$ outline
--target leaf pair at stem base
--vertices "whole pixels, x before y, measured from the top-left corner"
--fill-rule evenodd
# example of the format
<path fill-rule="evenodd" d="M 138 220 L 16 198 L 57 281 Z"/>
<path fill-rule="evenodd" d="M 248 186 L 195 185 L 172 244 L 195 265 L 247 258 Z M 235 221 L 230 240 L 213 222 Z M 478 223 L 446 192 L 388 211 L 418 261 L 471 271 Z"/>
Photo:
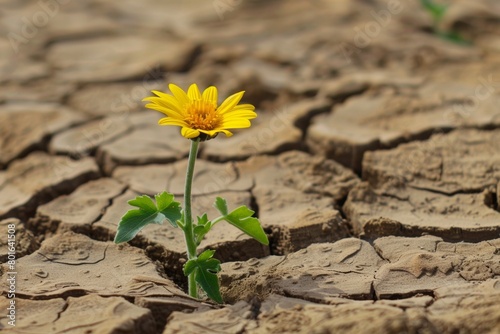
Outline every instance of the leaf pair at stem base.
<path fill-rule="evenodd" d="M 129 242 L 146 226 L 150 224 L 161 224 L 166 220 L 175 228 L 179 227 L 186 233 L 186 227 L 183 223 L 183 213 L 179 202 L 174 201 L 174 195 L 166 192 L 162 192 L 154 196 L 156 203 L 147 195 L 139 196 L 127 202 L 131 205 L 137 207 L 128 211 L 121 219 L 114 241 L 116 243 Z M 205 213 L 197 219 L 197 224 L 192 225 L 192 233 L 187 234 L 194 236 L 192 242 L 198 247 L 204 237 L 216 223 L 224 220 L 263 244 L 268 245 L 269 241 L 258 219 L 253 217 L 254 211 L 245 206 L 241 206 L 229 213 L 226 200 L 217 196 L 214 206 L 222 215 L 210 221 Z M 213 257 L 215 250 L 206 250 L 199 255 L 188 259 L 183 269 L 186 276 L 193 274 L 198 285 L 206 292 L 208 297 L 219 303 L 223 302 L 221 295 L 217 274 L 220 270 L 220 261 Z"/>

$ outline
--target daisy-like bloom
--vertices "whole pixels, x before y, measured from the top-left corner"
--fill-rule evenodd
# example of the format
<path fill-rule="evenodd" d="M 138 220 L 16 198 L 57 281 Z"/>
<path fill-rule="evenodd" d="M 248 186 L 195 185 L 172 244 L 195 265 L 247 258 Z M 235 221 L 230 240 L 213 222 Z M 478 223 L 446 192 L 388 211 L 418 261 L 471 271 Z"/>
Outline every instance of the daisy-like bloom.
<path fill-rule="evenodd" d="M 213 86 L 209 87 L 201 93 L 196 84 L 192 84 L 188 89 L 187 93 L 175 84 L 170 84 L 169 89 L 173 95 L 168 94 L 158 91 L 152 91 L 156 96 L 147 97 L 142 101 L 149 101 L 146 107 L 163 113 L 167 116 L 159 120 L 158 125 L 172 125 L 181 127 L 181 133 L 185 138 L 192 139 L 200 137 L 202 140 L 214 138 L 220 131 L 228 137 L 233 135 L 228 129 L 247 128 L 251 126 L 250 119 L 257 117 L 254 106 L 250 104 L 242 104 L 238 105 L 245 91 L 239 92 L 228 97 L 224 101 L 219 107 L 217 103 L 218 99 L 217 89 Z"/>

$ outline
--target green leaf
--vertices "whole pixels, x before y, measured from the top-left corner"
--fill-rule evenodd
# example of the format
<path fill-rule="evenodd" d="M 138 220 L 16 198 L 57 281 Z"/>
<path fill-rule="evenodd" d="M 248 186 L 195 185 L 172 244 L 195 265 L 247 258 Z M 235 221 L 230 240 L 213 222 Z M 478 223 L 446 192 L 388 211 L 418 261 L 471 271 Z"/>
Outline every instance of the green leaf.
<path fill-rule="evenodd" d="M 269 245 L 269 241 L 258 219 L 252 216 L 254 213 L 254 211 L 245 206 L 241 206 L 228 214 L 227 211 L 227 205 L 225 200 L 219 197 L 216 200 L 216 201 L 214 206 L 219 210 L 222 215 L 224 220 L 236 227 L 248 235 L 265 245 Z"/>
<path fill-rule="evenodd" d="M 197 245 L 199 245 L 203 239 L 206 234 L 208 233 L 211 228 L 211 221 L 209 221 L 206 213 L 201 217 L 197 217 L 197 223 L 194 227 L 193 231 L 195 236 Z"/>
<path fill-rule="evenodd" d="M 213 257 L 214 253 L 215 255 L 215 250 L 213 250 L 207 249 L 198 256 L 198 260 L 203 261 L 205 261 Z"/>
<path fill-rule="evenodd" d="M 190 260 L 189 260 L 184 264 L 183 269 L 184 274 L 186 277 L 190 275 L 193 271 L 197 269 L 198 266 L 197 259 L 192 259 Z"/>
<path fill-rule="evenodd" d="M 127 242 L 131 240 L 148 224 L 162 224 L 164 220 L 168 220 L 172 226 L 177 227 L 176 221 L 181 218 L 181 212 L 180 203 L 174 201 L 174 195 L 165 192 L 155 195 L 156 205 L 149 196 L 145 195 L 139 196 L 127 202 L 138 209 L 130 209 L 121 219 L 118 226 L 117 232 L 115 236 L 114 242 L 117 243 Z"/>
<path fill-rule="evenodd" d="M 226 200 L 220 197 L 217 197 L 215 202 L 214 207 L 224 216 L 226 216 L 228 213 L 227 203 Z"/>
<path fill-rule="evenodd" d="M 457 33 L 453 32 L 440 32 L 438 31 L 437 33 L 441 38 L 454 43 L 464 45 L 468 45 L 472 44 L 470 42 L 466 40 Z"/>
<path fill-rule="evenodd" d="M 447 10 L 447 6 L 445 5 L 435 3 L 431 0 L 421 0 L 421 5 L 433 16 L 436 21 L 440 21 L 443 17 L 445 14 Z"/>
<path fill-rule="evenodd" d="M 184 232 L 184 212 L 185 211 L 181 210 L 181 215 L 179 219 L 177 219 L 176 223 Z"/>
<path fill-rule="evenodd" d="M 201 216 L 202 217 L 197 216 L 197 225 L 203 225 L 203 226 L 208 224 L 209 223 L 211 222 L 208 219 L 208 217 L 206 213 Z"/>
<path fill-rule="evenodd" d="M 219 260 L 213 258 L 215 251 L 211 250 L 207 250 L 202 253 L 197 258 L 189 260 L 184 266 L 183 270 L 185 275 L 189 277 L 190 273 L 195 275 L 195 280 L 203 290 L 207 293 L 208 297 L 217 302 L 222 304 L 223 300 L 220 292 L 220 288 L 217 274 L 221 269 Z"/>
<path fill-rule="evenodd" d="M 195 273 L 195 279 L 202 289 L 207 293 L 208 297 L 217 302 L 218 303 L 222 304 L 223 300 L 220 291 L 219 281 L 217 275 L 217 274 L 221 269 L 219 260 L 212 258 L 201 263 L 198 269 Z"/>

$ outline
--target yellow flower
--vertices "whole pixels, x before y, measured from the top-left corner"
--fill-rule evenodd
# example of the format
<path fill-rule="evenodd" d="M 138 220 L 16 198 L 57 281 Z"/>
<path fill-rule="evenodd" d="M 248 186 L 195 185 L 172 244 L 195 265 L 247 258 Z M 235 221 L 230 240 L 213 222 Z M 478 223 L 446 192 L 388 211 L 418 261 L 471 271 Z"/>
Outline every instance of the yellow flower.
<path fill-rule="evenodd" d="M 238 105 L 245 91 L 239 92 L 230 96 L 219 106 L 217 105 L 218 95 L 216 87 L 213 86 L 209 87 L 201 94 L 196 84 L 192 84 L 186 93 L 181 88 L 174 84 L 170 84 L 169 88 L 173 95 L 168 94 L 158 91 L 152 91 L 156 96 L 147 97 L 142 101 L 150 101 L 145 107 L 164 113 L 167 117 L 160 119 L 158 125 L 169 125 L 180 126 L 182 136 L 191 139 L 200 137 L 209 139 L 215 137 L 220 131 L 229 137 L 233 134 L 227 129 L 247 128 L 251 126 L 250 119 L 257 117 L 254 106 L 250 104 L 244 104 Z"/>

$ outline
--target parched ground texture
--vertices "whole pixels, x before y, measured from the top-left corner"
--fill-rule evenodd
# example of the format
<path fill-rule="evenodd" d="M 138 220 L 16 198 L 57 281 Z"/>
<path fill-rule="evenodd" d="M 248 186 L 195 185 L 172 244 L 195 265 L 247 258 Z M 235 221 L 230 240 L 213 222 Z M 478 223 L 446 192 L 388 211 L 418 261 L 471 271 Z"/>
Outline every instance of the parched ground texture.
<path fill-rule="evenodd" d="M 443 20 L 436 25 L 417 0 L 211 1 L 114 1 L 4 0 L 0 16 L 0 232 L 1 256 L 0 330 L 17 333 L 500 333 L 500 5 L 496 0 L 451 0 Z M 244 102 L 256 105 L 259 116 L 247 131 L 203 143 L 196 169 L 194 196 L 195 213 L 215 214 L 212 204 L 216 196 L 225 197 L 233 208 L 244 203 L 255 210 L 271 240 L 270 247 L 260 245 L 234 228 L 218 224 L 199 247 L 212 248 L 224 263 L 220 278 L 226 305 L 220 306 L 187 297 L 181 268 L 185 258 L 183 234 L 167 225 L 148 226 L 129 244 L 115 245 L 112 241 L 120 218 L 128 208 L 126 201 L 136 196 L 169 190 L 181 200 L 189 142 L 180 136 L 178 128 L 157 126 L 160 113 L 146 110 L 140 101 L 153 89 L 166 90 L 170 81 L 185 88 L 194 81 L 200 86 L 217 85 L 221 97 L 245 89 Z M 9 224 L 16 224 L 16 327 L 9 326 L 7 229 Z M 443 39 L 433 29 L 460 34 L 468 43 L 460 44 Z"/>

